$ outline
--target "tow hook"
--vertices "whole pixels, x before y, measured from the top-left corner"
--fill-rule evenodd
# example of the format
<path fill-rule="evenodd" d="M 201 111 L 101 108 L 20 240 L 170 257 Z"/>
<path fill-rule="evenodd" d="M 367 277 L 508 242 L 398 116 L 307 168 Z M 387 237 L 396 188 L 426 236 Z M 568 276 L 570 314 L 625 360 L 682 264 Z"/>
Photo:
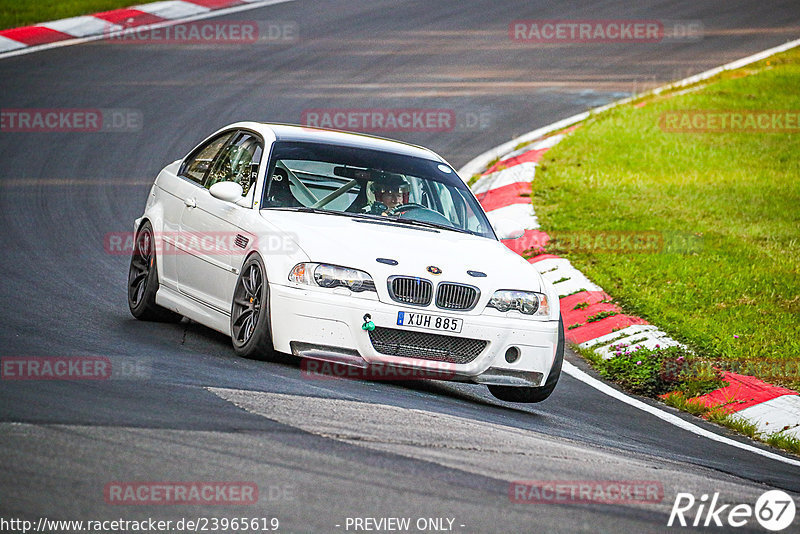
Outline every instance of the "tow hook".
<path fill-rule="evenodd" d="M 366 313 L 363 317 L 364 322 L 362 325 L 362 329 L 366 331 L 372 331 L 376 328 L 374 323 L 371 319 L 371 315 Z"/>

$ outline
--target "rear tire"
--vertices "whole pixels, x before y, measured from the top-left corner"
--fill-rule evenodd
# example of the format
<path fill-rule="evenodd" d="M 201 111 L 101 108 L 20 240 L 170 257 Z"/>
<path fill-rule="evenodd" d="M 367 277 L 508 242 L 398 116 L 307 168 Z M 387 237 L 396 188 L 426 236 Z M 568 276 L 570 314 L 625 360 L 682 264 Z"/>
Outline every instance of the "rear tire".
<path fill-rule="evenodd" d="M 156 304 L 155 298 L 159 285 L 156 258 L 156 250 L 153 232 L 150 222 L 146 221 L 137 232 L 129 268 L 128 285 L 128 300 L 129 308 L 133 316 L 139 320 L 167 322 L 177 322 L 183 319 L 181 315 Z"/>
<path fill-rule="evenodd" d="M 522 387 L 491 385 L 487 386 L 491 394 L 495 397 L 504 401 L 520 403 L 535 403 L 544 401 L 552 394 L 558 382 L 561 372 L 564 354 L 565 336 L 563 323 L 563 319 L 560 317 L 558 340 L 555 359 L 544 385 L 537 387 Z"/>
<path fill-rule="evenodd" d="M 238 355 L 246 358 L 264 360 L 273 358 L 274 352 L 270 329 L 269 288 L 264 264 L 259 254 L 253 254 L 245 262 L 236 283 L 231 311 L 231 337 L 234 349 Z"/>

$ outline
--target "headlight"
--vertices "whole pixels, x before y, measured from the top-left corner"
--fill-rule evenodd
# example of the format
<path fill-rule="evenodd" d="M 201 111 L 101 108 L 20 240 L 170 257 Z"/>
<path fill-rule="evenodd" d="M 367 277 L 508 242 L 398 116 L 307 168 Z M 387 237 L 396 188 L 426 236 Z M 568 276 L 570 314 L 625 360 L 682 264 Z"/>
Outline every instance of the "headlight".
<path fill-rule="evenodd" d="M 546 295 L 539 293 L 527 291 L 507 290 L 498 290 L 494 294 L 486 306 L 505 312 L 511 310 L 516 310 L 526 315 L 538 316 L 545 317 L 549 316 L 550 311 Z"/>
<path fill-rule="evenodd" d="M 355 269 L 327 264 L 311 263 L 300 263 L 295 266 L 289 274 L 289 280 L 300 284 L 315 285 L 326 288 L 345 287 L 354 292 L 376 291 L 374 283 L 370 275 L 363 271 Z"/>

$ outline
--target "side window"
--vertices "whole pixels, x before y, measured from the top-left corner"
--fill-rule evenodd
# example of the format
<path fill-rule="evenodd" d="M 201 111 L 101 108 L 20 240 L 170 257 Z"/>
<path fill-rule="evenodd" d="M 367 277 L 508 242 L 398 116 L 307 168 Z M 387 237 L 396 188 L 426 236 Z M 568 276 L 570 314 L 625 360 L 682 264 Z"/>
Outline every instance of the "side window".
<path fill-rule="evenodd" d="M 203 146 L 196 150 L 194 154 L 187 159 L 180 174 L 185 177 L 191 179 L 199 184 L 203 183 L 206 173 L 210 167 L 214 158 L 230 139 L 233 134 L 232 131 L 221 135 L 213 139 Z"/>
<path fill-rule="evenodd" d="M 225 181 L 232 181 L 240 184 L 243 189 L 243 196 L 246 196 L 256 179 L 263 152 L 263 143 L 256 135 L 245 132 L 240 132 L 233 142 L 224 147 L 214 160 L 203 187 L 209 188 L 215 183 Z"/>

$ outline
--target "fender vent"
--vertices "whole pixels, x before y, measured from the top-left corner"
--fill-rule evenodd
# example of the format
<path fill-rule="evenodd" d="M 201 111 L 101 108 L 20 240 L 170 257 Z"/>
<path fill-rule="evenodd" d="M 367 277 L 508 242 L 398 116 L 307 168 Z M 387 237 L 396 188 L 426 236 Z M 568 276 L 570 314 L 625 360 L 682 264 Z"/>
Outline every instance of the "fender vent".
<path fill-rule="evenodd" d="M 235 245 L 245 250 L 249 242 L 249 239 L 244 236 L 238 233 L 235 239 Z"/>

